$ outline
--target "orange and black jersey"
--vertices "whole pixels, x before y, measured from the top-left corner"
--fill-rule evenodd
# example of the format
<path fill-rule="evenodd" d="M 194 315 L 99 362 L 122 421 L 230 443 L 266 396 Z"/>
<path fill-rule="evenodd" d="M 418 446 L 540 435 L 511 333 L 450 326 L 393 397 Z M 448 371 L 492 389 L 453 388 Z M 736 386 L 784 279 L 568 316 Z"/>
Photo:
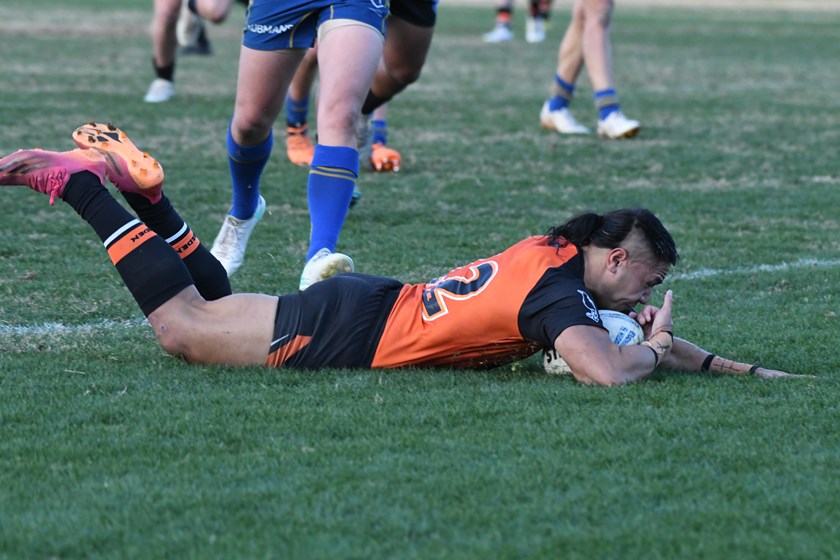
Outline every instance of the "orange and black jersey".
<path fill-rule="evenodd" d="M 547 236 L 526 239 L 495 256 L 473 262 L 425 284 L 407 285 L 391 279 L 353 274 L 340 275 L 314 285 L 304 292 L 280 298 L 274 336 L 266 365 L 305 368 L 334 367 L 364 367 L 389 368 L 413 365 L 474 368 L 489 368 L 523 358 L 544 347 L 551 347 L 559 334 L 567 327 L 581 324 L 601 326 L 596 307 L 583 283 L 583 258 L 572 244 L 561 247 L 550 245 Z"/>
<path fill-rule="evenodd" d="M 557 336 L 567 327 L 581 324 L 601 326 L 596 307 L 583 283 L 583 260 L 576 247 L 570 244 L 563 247 L 551 246 L 547 237 L 532 237 L 524 240 L 495 256 L 476 261 L 425 284 L 404 286 L 389 316 L 372 361 L 372 367 L 396 367 L 410 365 L 481 368 L 498 366 L 530 355 L 543 347 L 552 347 Z"/>

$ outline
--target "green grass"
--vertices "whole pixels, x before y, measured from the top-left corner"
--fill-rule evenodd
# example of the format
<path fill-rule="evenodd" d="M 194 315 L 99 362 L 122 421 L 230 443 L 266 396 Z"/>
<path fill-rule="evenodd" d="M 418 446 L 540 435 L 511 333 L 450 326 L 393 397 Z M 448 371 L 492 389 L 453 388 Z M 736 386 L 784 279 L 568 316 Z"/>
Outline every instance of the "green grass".
<path fill-rule="evenodd" d="M 537 358 L 491 372 L 415 370 L 298 372 L 189 366 L 162 353 L 94 236 L 69 208 L 21 188 L 2 188 L 0 210 L 0 558 L 757 558 L 833 558 L 840 549 L 840 449 L 836 443 L 840 414 L 840 256 L 838 145 L 840 141 L 840 75 L 836 71 L 838 12 L 750 11 L 617 7 L 613 37 L 617 84 L 625 112 L 643 121 L 642 136 L 627 143 L 560 137 L 535 126 L 550 81 L 567 7 L 558 7 L 546 44 L 489 46 L 479 40 L 491 21 L 491 7 L 455 7 L 444 2 L 431 54 L 421 80 L 393 101 L 389 120 L 392 144 L 406 156 L 400 175 L 361 175 L 362 202 L 349 216 L 339 247 L 354 256 L 360 271 L 420 282 L 565 220 L 580 210 L 643 205 L 655 210 L 674 234 L 684 259 L 664 286 L 675 290 L 675 331 L 718 353 L 815 377 L 779 381 L 673 374 L 624 388 L 589 388 L 543 374 Z M 211 243 L 230 201 L 223 135 L 232 111 L 241 10 L 212 32 L 216 56 L 179 61 L 176 100 L 157 107 L 140 101 L 150 79 L 149 2 L 6 0 L 0 6 L 0 154 L 24 147 L 70 149 L 69 131 L 87 120 L 113 120 L 165 164 L 168 194 L 205 243 Z M 279 125 L 275 153 L 262 182 L 270 212 L 252 237 L 246 264 L 233 280 L 236 291 L 287 292 L 296 286 L 307 242 L 306 172 L 285 161 Z M 591 89 L 584 75 L 573 110 L 581 121 L 592 126 Z"/>

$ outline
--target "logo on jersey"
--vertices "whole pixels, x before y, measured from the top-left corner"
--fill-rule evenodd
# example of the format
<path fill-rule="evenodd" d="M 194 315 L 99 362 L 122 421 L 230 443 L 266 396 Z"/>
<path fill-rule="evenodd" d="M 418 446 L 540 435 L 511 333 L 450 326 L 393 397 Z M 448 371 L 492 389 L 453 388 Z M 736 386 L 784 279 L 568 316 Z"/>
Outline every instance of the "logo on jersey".
<path fill-rule="evenodd" d="M 468 269 L 471 275 L 467 276 L 449 275 L 440 277 L 426 284 L 423 294 L 423 319 L 429 321 L 435 320 L 448 314 L 447 300 L 459 301 L 469 299 L 478 295 L 489 285 L 498 270 L 498 264 L 492 260 L 476 265 L 470 265 Z"/>
<path fill-rule="evenodd" d="M 594 302 L 586 291 L 582 290 L 577 290 L 580 295 L 581 295 L 582 303 L 587 309 L 586 316 L 595 322 L 600 322 L 600 319 L 597 307 Z"/>
<path fill-rule="evenodd" d="M 386 9 L 388 8 L 387 4 L 387 0 L 370 0 L 372 6 L 377 9 Z"/>
<path fill-rule="evenodd" d="M 267 34 L 280 35 L 293 28 L 294 24 L 276 25 L 254 24 L 249 24 L 244 28 L 248 31 L 255 34 Z"/>

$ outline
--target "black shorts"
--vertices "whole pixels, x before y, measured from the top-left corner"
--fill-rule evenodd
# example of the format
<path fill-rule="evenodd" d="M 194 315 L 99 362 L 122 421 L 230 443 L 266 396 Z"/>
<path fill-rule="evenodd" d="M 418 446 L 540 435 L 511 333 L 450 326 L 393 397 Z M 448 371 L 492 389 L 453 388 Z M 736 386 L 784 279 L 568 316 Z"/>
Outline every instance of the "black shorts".
<path fill-rule="evenodd" d="M 391 0 L 390 5 L 390 10 L 391 14 L 419 27 L 434 27 L 436 22 L 436 14 L 437 0 Z"/>
<path fill-rule="evenodd" d="M 342 274 L 313 285 L 304 291 L 279 297 L 274 333 L 266 365 L 306 369 L 327 367 L 346 368 L 369 368 L 392 307 L 405 284 L 393 279 L 357 274 Z"/>

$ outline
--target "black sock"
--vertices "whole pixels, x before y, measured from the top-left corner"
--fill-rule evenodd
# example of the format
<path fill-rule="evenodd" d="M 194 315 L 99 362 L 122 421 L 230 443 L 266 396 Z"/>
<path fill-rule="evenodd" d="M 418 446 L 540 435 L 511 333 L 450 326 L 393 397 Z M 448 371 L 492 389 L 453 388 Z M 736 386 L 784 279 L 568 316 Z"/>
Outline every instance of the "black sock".
<path fill-rule="evenodd" d="M 126 211 L 109 193 L 94 174 L 86 171 L 73 174 L 66 185 L 62 197 L 84 220 L 88 222 L 102 241 L 114 265 L 143 312 L 147 316 L 182 290 L 193 284 L 189 271 L 169 245 L 140 221 Z"/>
<path fill-rule="evenodd" d="M 369 89 L 369 91 L 363 105 L 361 112 L 364 115 L 370 115 L 374 110 L 390 100 L 392 96 L 384 97 L 380 97 L 374 94 Z"/>
<path fill-rule="evenodd" d="M 208 301 L 218 299 L 232 293 L 229 281 L 225 270 L 219 262 L 199 240 L 173 207 L 164 193 L 159 202 L 153 204 L 145 197 L 136 193 L 123 193 L 123 196 L 140 219 L 153 231 L 162 237 L 170 244 L 186 265 L 200 294 Z"/>
<path fill-rule="evenodd" d="M 164 67 L 158 67 L 153 57 L 152 62 L 155 72 L 157 78 L 166 80 L 170 81 L 174 81 L 174 76 L 175 62 L 169 65 Z"/>

